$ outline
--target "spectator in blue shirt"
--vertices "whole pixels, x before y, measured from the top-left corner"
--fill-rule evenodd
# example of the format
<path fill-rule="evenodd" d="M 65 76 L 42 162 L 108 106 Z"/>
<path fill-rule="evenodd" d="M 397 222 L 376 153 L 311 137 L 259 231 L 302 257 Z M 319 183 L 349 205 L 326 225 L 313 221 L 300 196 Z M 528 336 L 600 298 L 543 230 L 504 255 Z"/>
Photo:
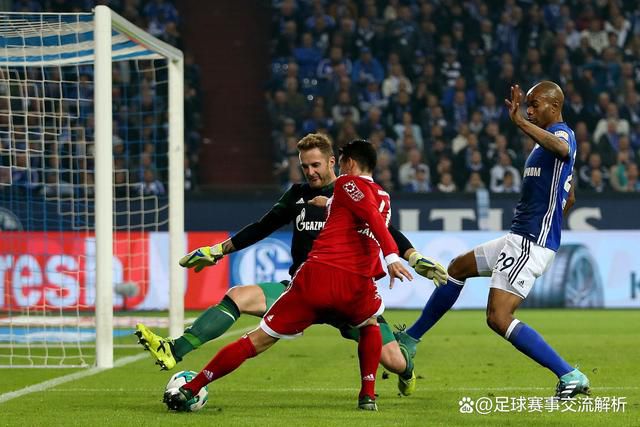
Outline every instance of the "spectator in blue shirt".
<path fill-rule="evenodd" d="M 305 20 L 305 24 L 306 28 L 312 30 L 317 28 L 319 23 L 329 29 L 335 28 L 335 19 L 331 16 L 325 13 L 324 8 L 321 3 L 315 3 L 313 14 Z"/>
<path fill-rule="evenodd" d="M 315 46 L 312 34 L 307 32 L 302 35 L 302 41 L 301 46 L 294 49 L 293 54 L 294 57 L 299 66 L 299 73 L 301 78 L 314 77 L 318 64 L 322 58 L 322 52 Z"/>
<path fill-rule="evenodd" d="M 385 109 L 388 104 L 388 99 L 383 96 L 378 83 L 371 77 L 368 77 L 366 86 L 359 92 L 358 97 L 359 102 L 358 107 L 364 112 L 366 112 L 373 108 Z"/>
<path fill-rule="evenodd" d="M 360 49 L 360 58 L 353 63 L 352 80 L 357 83 L 363 86 L 367 84 L 371 79 L 380 85 L 384 78 L 384 68 L 377 59 L 373 57 L 370 48 L 365 46 Z"/>
<path fill-rule="evenodd" d="M 330 80 L 333 78 L 336 67 L 341 64 L 345 67 L 345 71 L 350 75 L 352 72 L 352 64 L 350 59 L 344 57 L 342 48 L 335 46 L 330 48 L 329 57 L 322 59 L 318 65 L 317 70 L 317 76 L 321 79 Z"/>
<path fill-rule="evenodd" d="M 311 113 L 311 117 L 305 120 L 302 125 L 302 134 L 315 133 L 321 128 L 325 128 L 332 129 L 334 125 L 333 119 L 327 117 L 322 106 L 317 104 L 313 108 Z"/>

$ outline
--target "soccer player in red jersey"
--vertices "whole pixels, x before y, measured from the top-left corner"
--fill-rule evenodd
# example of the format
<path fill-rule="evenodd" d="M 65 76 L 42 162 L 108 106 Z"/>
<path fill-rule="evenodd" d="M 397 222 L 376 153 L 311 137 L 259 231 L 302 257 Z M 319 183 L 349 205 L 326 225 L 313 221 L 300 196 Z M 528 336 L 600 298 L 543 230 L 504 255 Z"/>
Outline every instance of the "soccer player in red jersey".
<path fill-rule="evenodd" d="M 198 270 L 215 265 L 226 255 L 246 248 L 258 242 L 288 223 L 295 224 L 292 231 L 290 277 L 294 274 L 308 257 L 314 242 L 324 227 L 326 219 L 326 202 L 333 194 L 336 177 L 334 170 L 335 159 L 332 142 L 325 134 L 307 134 L 297 143 L 300 165 L 307 182 L 293 184 L 259 220 L 247 225 L 228 239 L 214 245 L 201 247 L 191 251 L 179 261 L 183 267 Z M 136 324 L 136 333 L 140 343 L 164 370 L 172 369 L 192 351 L 225 333 L 243 313 L 262 318 L 269 309 L 288 287 L 290 280 L 283 280 L 279 282 L 262 282 L 252 285 L 232 286 L 219 303 L 206 309 L 177 339 L 160 337 L 142 323 Z M 379 315 L 378 320 L 383 343 L 380 364 L 389 371 L 398 375 L 398 391 L 405 396 L 411 395 L 415 389 L 417 380 L 413 367 L 413 362 L 407 350 L 398 344 L 391 328 L 383 317 Z M 397 245 L 401 255 L 417 273 L 431 280 L 438 286 L 446 282 L 446 270 L 441 264 L 418 253 L 409 240 L 398 230 L 389 223 L 389 230 Z M 343 324 L 333 324 L 343 337 L 358 342 L 361 330 Z"/>
<path fill-rule="evenodd" d="M 340 150 L 339 164 L 342 175 L 336 180 L 333 196 L 329 199 L 326 225 L 316 240 L 307 260 L 295 274 L 289 287 L 265 315 L 261 322 L 260 327 L 220 350 L 201 372 L 190 382 L 178 390 L 168 390 L 163 398 L 169 409 L 180 410 L 206 385 L 237 369 L 245 360 L 265 351 L 280 339 L 290 339 L 302 335 L 303 331 L 313 324 L 343 321 L 360 329 L 360 340 L 358 345 L 361 379 L 358 407 L 365 410 L 377 410 L 375 399 L 375 379 L 382 346 L 382 340 L 376 319 L 385 309 L 374 282 L 385 275 L 379 257 L 380 248 L 384 255 L 392 287 L 395 278 L 412 280 L 412 275 L 400 261 L 397 245 L 387 229 L 390 218 L 390 197 L 371 177 L 376 164 L 376 151 L 368 141 L 354 140 Z"/>

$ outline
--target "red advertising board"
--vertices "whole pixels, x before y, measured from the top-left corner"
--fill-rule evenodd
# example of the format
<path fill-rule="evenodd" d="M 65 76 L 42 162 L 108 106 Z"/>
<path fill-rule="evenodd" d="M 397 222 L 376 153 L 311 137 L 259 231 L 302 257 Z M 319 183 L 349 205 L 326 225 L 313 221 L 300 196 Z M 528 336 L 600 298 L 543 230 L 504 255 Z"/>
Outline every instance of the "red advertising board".
<path fill-rule="evenodd" d="M 185 299 L 185 309 L 204 309 L 219 302 L 224 296 L 229 286 L 229 257 L 224 257 L 215 267 L 205 268 L 201 272 L 197 273 L 192 269 L 188 271 L 187 288 Z M 226 232 L 188 232 L 187 244 L 189 251 L 199 247 L 209 245 L 226 240 L 230 234 Z"/>
<path fill-rule="evenodd" d="M 33 310 L 91 310 L 95 303 L 95 238 L 91 233 L 82 232 L 3 232 L 0 239 L 0 311 Z M 113 278 L 116 289 L 133 288 L 130 296 L 114 295 L 114 309 L 168 309 L 169 283 L 168 265 L 178 260 L 168 260 L 168 233 L 119 232 L 114 234 Z M 185 309 L 203 309 L 215 304 L 221 300 L 229 286 L 229 262 L 226 256 L 217 266 L 196 273 L 192 270 L 185 272 L 187 279 Z M 190 250 L 227 239 L 230 235 L 225 232 L 187 233 L 187 246 Z"/>
<path fill-rule="evenodd" d="M 29 309 L 47 310 L 64 309 L 91 309 L 95 302 L 95 239 L 91 234 L 84 232 L 3 232 L 0 241 L 0 310 L 10 311 Z M 135 295 L 127 299 L 127 308 L 133 308 L 144 300 L 149 287 L 147 234 L 139 233 L 115 233 L 114 238 L 114 283 L 128 283 L 137 287 Z M 116 299 L 116 309 L 122 303 L 122 299 Z"/>
<path fill-rule="evenodd" d="M 0 241 L 0 311 L 33 310 L 59 310 L 92 309 L 95 303 L 95 239 L 92 234 L 84 232 L 3 232 Z M 169 284 L 168 263 L 179 261 L 165 259 L 168 255 L 156 249 L 168 247 L 168 233 L 119 232 L 114 234 L 113 280 L 115 285 L 121 284 L 134 289 L 131 295 L 124 297 L 116 293 L 114 297 L 114 309 L 164 309 L 168 308 Z M 226 256 L 217 266 L 196 273 L 192 270 L 187 271 L 187 288 L 185 294 L 185 308 L 193 310 L 204 309 L 219 302 L 229 287 L 229 261 Z M 203 233 L 187 233 L 187 248 L 192 249 L 222 241 L 230 237 L 228 232 L 207 232 Z"/>

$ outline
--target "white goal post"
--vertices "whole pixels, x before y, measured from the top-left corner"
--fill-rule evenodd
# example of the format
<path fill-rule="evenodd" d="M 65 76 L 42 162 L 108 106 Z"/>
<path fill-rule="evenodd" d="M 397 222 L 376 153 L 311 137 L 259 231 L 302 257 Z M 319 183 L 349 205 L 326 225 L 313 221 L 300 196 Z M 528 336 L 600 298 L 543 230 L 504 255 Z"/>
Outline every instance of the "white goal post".
<path fill-rule="evenodd" d="M 105 6 L 96 6 L 95 13 L 95 76 L 96 158 L 111 159 L 112 147 L 111 110 L 112 30 L 118 31 L 169 61 L 169 164 L 169 213 L 170 259 L 177 260 L 184 254 L 184 162 L 183 61 L 182 52 L 146 33 Z M 112 268 L 111 261 L 113 257 L 112 230 L 112 186 L 113 166 L 111 162 L 101 162 L 96 162 L 96 272 L 97 276 L 96 315 L 96 366 L 108 368 L 113 367 L 113 339 Z M 171 263 L 170 278 L 170 335 L 181 335 L 184 317 L 184 275 L 177 262 Z"/>
<path fill-rule="evenodd" d="M 77 216 L 86 216 L 82 230 L 91 239 L 95 238 L 95 265 L 85 261 L 87 269 L 81 272 L 60 270 L 50 273 L 62 280 L 71 275 L 95 278 L 95 361 L 91 364 L 81 357 L 79 362 L 68 362 L 68 352 L 63 348 L 59 356 L 46 345 L 43 356 L 28 346 L 27 355 L 9 354 L 9 364 L 0 356 L 1 367 L 29 366 L 40 367 L 96 366 L 110 369 L 114 364 L 114 249 L 117 232 L 123 233 L 132 230 L 169 231 L 169 245 L 167 265 L 169 280 L 169 335 L 181 335 L 183 329 L 185 276 L 177 261 L 185 252 L 184 225 L 184 161 L 183 56 L 181 51 L 147 33 L 105 6 L 97 6 L 92 14 L 0 13 L 0 83 L 7 88 L 0 97 L 0 109 L 6 117 L 9 138 L 0 145 L 0 188 L 5 192 L 2 200 L 17 200 L 19 191 L 27 206 L 36 197 L 55 201 L 65 209 L 70 206 L 73 225 Z M 115 114 L 130 115 L 139 121 L 135 130 L 146 138 L 159 131 L 154 118 L 164 118 L 162 139 L 166 147 L 166 164 L 160 186 L 166 185 L 166 199 L 161 205 L 137 186 L 144 181 L 134 182 L 131 169 L 124 172 L 125 183 L 114 182 L 115 132 L 112 126 Z M 166 111 L 152 105 L 149 123 L 134 104 L 147 102 L 141 94 L 131 95 L 126 108 L 114 112 L 112 74 L 120 62 L 141 75 L 167 75 L 166 80 L 158 84 L 153 77 L 142 83 L 150 93 L 166 92 Z M 69 103 L 79 111 L 92 103 L 93 111 L 82 111 L 84 121 L 82 133 L 94 133 L 86 155 L 73 148 L 68 157 L 86 156 L 78 173 L 72 171 L 67 181 L 52 176 L 46 165 L 58 162 L 59 154 L 45 148 L 35 149 L 38 137 L 40 146 L 70 144 L 77 133 L 73 114 L 67 113 Z M 0 298 L 0 321 L 2 317 L 3 302 L 9 306 L 8 317 L 20 315 L 47 317 L 51 310 L 44 301 L 41 307 L 31 306 L 19 312 L 11 307 L 11 297 Z M 80 80 L 85 66 L 92 68 L 93 84 L 89 89 L 82 87 Z M 0 272 L 7 271 L 16 257 L 8 255 L 3 259 L 0 255 Z M 118 220 L 118 216 L 130 214 L 143 218 L 132 228 L 130 219 Z M 135 262 L 146 262 L 154 253 L 136 254 Z M 36 273 L 26 278 L 18 271 L 12 276 L 26 284 Z M 58 98 L 52 99 L 46 90 L 60 86 Z M 113 212 L 116 205 L 131 206 L 131 212 Z M 166 60 L 160 71 L 143 67 Z M 117 185 L 126 186 L 125 196 L 116 196 Z M 68 76 L 68 67 L 73 67 L 79 82 Z M 75 307 L 75 314 L 78 318 L 87 307 Z M 24 145 L 17 136 L 21 131 L 26 135 Z M 151 212 L 144 206 L 155 203 L 155 211 Z M 144 222 L 147 217 L 154 218 L 148 226 Z M 25 111 L 15 111 L 16 102 Z M 25 184 L 17 183 L 26 173 Z M 68 172 L 60 165 L 59 175 Z M 16 326 L 9 322 L 9 334 Z M 63 313 L 70 308 L 64 307 L 56 310 Z M 24 116 L 24 125 L 15 125 Z M 30 67 L 36 67 L 39 71 L 31 73 Z M 76 87 L 66 91 L 65 84 Z M 31 74 L 41 76 L 36 82 Z M 153 161 L 161 155 L 152 153 Z M 135 188 L 136 196 L 128 196 Z M 90 93 L 93 99 L 82 98 Z M 57 105 L 49 110 L 48 103 Z M 167 215 L 160 212 L 165 206 Z M 55 78 L 46 77 L 57 73 Z M 34 361 L 35 356 L 43 362 Z"/>

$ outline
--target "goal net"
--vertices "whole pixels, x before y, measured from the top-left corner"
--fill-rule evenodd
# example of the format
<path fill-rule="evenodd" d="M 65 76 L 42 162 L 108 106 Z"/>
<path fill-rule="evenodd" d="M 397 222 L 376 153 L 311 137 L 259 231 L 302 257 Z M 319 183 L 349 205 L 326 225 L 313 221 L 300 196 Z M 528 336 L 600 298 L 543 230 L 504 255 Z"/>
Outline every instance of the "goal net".
<path fill-rule="evenodd" d="M 38 367 L 113 366 L 113 344 L 133 343 L 131 318 L 113 316 L 114 310 L 163 309 L 171 303 L 171 333 L 176 335 L 182 326 L 182 293 L 184 277 L 175 261 L 183 254 L 183 133 L 182 52 L 152 37 L 107 8 L 99 5 L 92 14 L 34 14 L 0 13 L 0 366 L 34 366 Z M 170 283 L 159 292 L 152 283 L 159 270 Z"/>

